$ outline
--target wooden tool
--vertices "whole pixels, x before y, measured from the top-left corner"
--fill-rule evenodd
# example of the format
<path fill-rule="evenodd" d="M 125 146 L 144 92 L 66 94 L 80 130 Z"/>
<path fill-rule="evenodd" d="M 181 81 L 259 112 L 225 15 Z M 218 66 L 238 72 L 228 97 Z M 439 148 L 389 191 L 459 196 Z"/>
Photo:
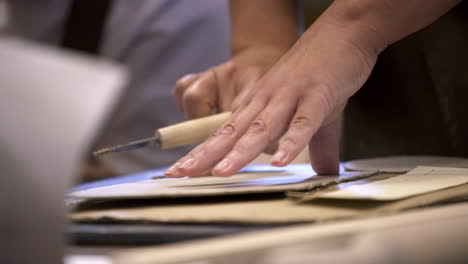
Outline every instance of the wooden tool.
<path fill-rule="evenodd" d="M 181 123 L 166 127 L 156 130 L 154 137 L 135 141 L 125 144 L 99 150 L 93 153 L 95 157 L 110 153 L 131 150 L 144 147 L 154 146 L 159 147 L 162 149 L 167 149 L 201 142 L 207 139 L 232 113 L 227 112 L 206 117 L 183 122 Z"/>

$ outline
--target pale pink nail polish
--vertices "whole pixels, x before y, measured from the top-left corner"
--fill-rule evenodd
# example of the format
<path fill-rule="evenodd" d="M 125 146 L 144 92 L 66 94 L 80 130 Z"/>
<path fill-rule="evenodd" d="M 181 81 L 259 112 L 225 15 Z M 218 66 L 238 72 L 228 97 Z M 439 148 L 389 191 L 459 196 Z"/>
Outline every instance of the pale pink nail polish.
<path fill-rule="evenodd" d="M 225 169 L 229 167 L 230 163 L 231 162 L 227 159 L 223 159 L 214 169 L 214 170 L 219 171 L 225 170 Z"/>
<path fill-rule="evenodd" d="M 286 157 L 286 152 L 284 150 L 280 150 L 274 154 L 273 158 L 273 162 L 276 163 L 283 163 Z"/>
<path fill-rule="evenodd" d="M 165 174 L 173 174 L 175 170 L 175 168 L 173 167 L 168 168 L 165 172 Z"/>
<path fill-rule="evenodd" d="M 180 162 L 177 162 L 166 170 L 165 175 L 170 176 L 177 176 L 177 170 L 181 164 Z"/>

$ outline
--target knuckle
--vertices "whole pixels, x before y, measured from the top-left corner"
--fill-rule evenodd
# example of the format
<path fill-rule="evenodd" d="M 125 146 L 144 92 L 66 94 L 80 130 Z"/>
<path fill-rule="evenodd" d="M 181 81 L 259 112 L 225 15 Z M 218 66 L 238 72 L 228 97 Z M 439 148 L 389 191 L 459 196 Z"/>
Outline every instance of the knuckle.
<path fill-rule="evenodd" d="M 215 137 L 223 135 L 231 136 L 236 134 L 237 133 L 235 124 L 233 123 L 227 123 L 221 128 L 216 131 L 212 136 L 213 137 Z"/>
<path fill-rule="evenodd" d="M 185 89 L 190 83 L 189 81 L 195 76 L 193 75 L 187 75 L 176 81 L 175 85 L 174 90 L 178 90 Z"/>
<path fill-rule="evenodd" d="M 299 116 L 295 116 L 291 122 L 291 127 L 299 129 L 309 128 L 313 126 L 311 118 L 308 117 L 303 115 L 297 115 Z"/>
<path fill-rule="evenodd" d="M 181 94 L 186 90 L 190 88 L 196 84 L 199 83 L 200 79 L 204 76 L 201 74 L 190 74 L 183 76 L 183 77 L 176 81 L 173 89 L 173 93 L 177 93 Z"/>
<path fill-rule="evenodd" d="M 198 103 L 202 101 L 204 101 L 205 98 L 202 93 L 195 91 L 191 91 L 189 90 L 188 92 L 187 90 L 183 96 L 184 103 L 185 102 L 190 104 L 194 103 Z"/>
<path fill-rule="evenodd" d="M 198 76 L 198 74 L 188 74 L 184 76 L 177 81 L 178 84 L 183 86 L 189 84 L 192 79 Z"/>
<path fill-rule="evenodd" d="M 267 128 L 268 128 L 266 123 L 264 119 L 260 118 L 259 118 L 255 120 L 251 123 L 249 130 L 250 133 L 259 134 L 267 132 Z"/>
<path fill-rule="evenodd" d="M 317 89 L 313 95 L 315 97 L 316 101 L 324 111 L 326 115 L 330 113 L 335 105 L 336 95 L 335 89 L 332 88 L 327 86 L 322 86 L 321 88 Z"/>
<path fill-rule="evenodd" d="M 290 136 L 285 136 L 281 141 L 280 145 L 286 145 L 290 147 L 297 147 L 299 145 L 298 141 L 294 138 Z"/>
<path fill-rule="evenodd" d="M 175 90 L 180 89 L 185 87 L 187 83 L 187 81 L 183 79 L 178 79 L 180 80 L 176 81 L 175 86 L 174 90 L 175 88 Z"/>
<path fill-rule="evenodd" d="M 271 142 L 278 139 L 277 138 L 276 132 L 273 132 L 270 125 L 265 120 L 261 118 L 258 118 L 252 122 L 247 132 L 247 134 L 248 134 L 255 137 L 262 142 L 267 141 L 267 142 Z"/>
<path fill-rule="evenodd" d="M 227 73 L 231 73 L 235 72 L 238 68 L 238 67 L 237 63 L 233 61 L 229 61 L 229 62 L 223 64 L 215 68 L 216 69 L 223 70 L 227 72 Z"/>
<path fill-rule="evenodd" d="M 185 88 L 186 87 L 182 85 L 178 82 L 180 81 L 177 81 L 173 89 L 172 90 L 173 95 L 180 96 L 183 91 Z"/>
<path fill-rule="evenodd" d="M 247 133 L 254 136 L 262 136 L 260 137 L 265 138 L 269 141 L 272 141 L 272 133 L 270 127 L 264 119 L 260 118 L 258 118 L 252 122 L 249 128 Z"/>

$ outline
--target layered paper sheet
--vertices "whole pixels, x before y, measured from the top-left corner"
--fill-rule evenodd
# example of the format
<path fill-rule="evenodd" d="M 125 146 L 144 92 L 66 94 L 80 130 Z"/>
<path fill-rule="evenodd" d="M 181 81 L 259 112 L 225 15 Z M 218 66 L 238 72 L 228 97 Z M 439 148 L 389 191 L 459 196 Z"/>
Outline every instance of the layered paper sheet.
<path fill-rule="evenodd" d="M 384 201 L 396 200 L 448 188 L 468 183 L 468 169 L 454 168 L 430 167 L 417 167 L 417 168 L 403 175 L 380 181 L 359 185 L 352 186 L 339 190 L 322 194 L 316 197 L 320 198 L 343 199 L 364 199 Z"/>
<path fill-rule="evenodd" d="M 211 202 L 194 200 L 188 197 L 184 202 L 170 203 L 166 200 L 158 201 L 158 199 L 141 201 L 124 201 L 105 203 L 98 203 L 93 207 L 87 206 L 82 209 L 70 214 L 69 218 L 73 221 L 91 223 L 107 222 L 112 221 L 118 223 L 229 223 L 258 224 L 281 223 L 310 222 L 324 222 L 332 220 L 365 217 L 392 213 L 433 204 L 450 200 L 463 200 L 468 199 L 468 183 L 464 185 L 393 201 L 352 200 L 316 199 L 310 200 L 306 198 L 301 202 L 289 199 L 255 200 L 242 200 L 220 199 L 220 197 L 213 197 Z"/>
<path fill-rule="evenodd" d="M 396 200 L 362 199 L 316 199 L 326 193 L 331 193 L 335 190 L 345 190 L 353 186 L 362 186 L 380 183 L 403 176 L 408 177 L 416 176 L 415 181 L 419 184 L 413 184 L 411 180 L 398 180 L 399 185 L 409 185 L 416 190 L 425 183 L 417 178 L 427 176 L 433 178 L 448 178 L 455 176 L 454 180 L 466 175 L 467 169 L 440 168 L 428 167 L 420 167 L 405 175 L 384 174 L 374 176 L 358 181 L 354 181 L 331 186 L 323 191 L 303 192 L 303 199 L 298 200 L 273 198 L 269 200 L 257 200 L 253 198 L 236 199 L 215 195 L 208 201 L 189 198 L 173 203 L 166 199 L 157 199 L 98 203 L 92 207 L 84 207 L 68 216 L 74 221 L 83 222 L 98 222 L 102 221 L 154 223 L 221 223 L 226 222 L 233 223 L 282 223 L 305 222 L 319 222 L 393 213 L 413 208 L 435 204 L 439 202 L 468 199 L 468 184 L 460 184 L 449 179 L 452 187 L 438 185 L 429 178 L 425 178 L 433 190 L 418 194 L 414 191 L 412 196 Z M 298 173 L 294 179 L 298 180 L 302 177 Z M 263 188 L 277 187 L 281 186 L 263 186 Z M 302 183 L 291 183 L 295 186 Z M 298 165 L 298 169 L 306 165 Z M 282 186 L 285 190 L 289 186 Z M 253 176 L 243 175 L 248 178 Z M 274 172 L 263 172 L 269 174 Z M 293 169 L 289 169 L 290 174 Z"/>
<path fill-rule="evenodd" d="M 410 171 L 419 166 L 429 166 L 463 168 L 468 168 L 468 159 L 464 158 L 437 156 L 392 156 L 388 157 L 355 160 L 344 163 L 344 169 L 351 171 L 378 171 L 382 173 L 405 173 Z"/>
<path fill-rule="evenodd" d="M 369 177 L 375 174 L 374 172 L 343 172 L 342 174 L 333 176 L 319 176 L 314 173 L 309 164 L 296 164 L 281 168 L 277 168 L 270 166 L 261 165 L 251 166 L 249 171 L 240 172 L 232 177 L 224 178 L 209 176 L 205 177 L 176 179 L 156 177 L 157 179 L 109 186 L 70 193 L 69 197 L 75 198 L 96 199 L 136 199 L 147 198 L 182 197 L 213 196 L 237 194 L 281 192 L 296 190 L 311 190 L 318 187 L 334 185 L 343 182 L 352 181 Z"/>

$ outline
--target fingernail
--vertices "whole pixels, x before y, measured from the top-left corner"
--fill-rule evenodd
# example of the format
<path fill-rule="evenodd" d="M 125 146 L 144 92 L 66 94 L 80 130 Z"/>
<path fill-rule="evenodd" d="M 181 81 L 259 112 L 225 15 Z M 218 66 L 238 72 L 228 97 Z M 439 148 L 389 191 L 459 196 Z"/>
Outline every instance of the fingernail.
<path fill-rule="evenodd" d="M 179 168 L 181 168 L 186 169 L 191 167 L 195 165 L 197 161 L 195 158 L 191 158 L 189 159 L 182 164 Z"/>
<path fill-rule="evenodd" d="M 229 167 L 230 163 L 231 162 L 227 159 L 223 159 L 214 169 L 214 171 L 220 171 L 224 170 Z"/>
<path fill-rule="evenodd" d="M 273 157 L 273 161 L 271 162 L 278 163 L 283 163 L 286 157 L 286 152 L 284 150 L 280 150 L 276 152 Z"/>
<path fill-rule="evenodd" d="M 165 174 L 173 174 L 175 170 L 173 167 L 168 168 L 165 172 Z"/>
<path fill-rule="evenodd" d="M 170 167 L 165 171 L 165 175 L 170 176 L 174 176 L 176 173 L 176 171 L 178 167 L 180 164 L 181 163 L 176 163 Z"/>
<path fill-rule="evenodd" d="M 166 175 L 164 176 L 170 177 L 174 177 L 175 175 L 175 170 L 173 169 L 170 169 L 166 170 L 164 174 Z"/>

